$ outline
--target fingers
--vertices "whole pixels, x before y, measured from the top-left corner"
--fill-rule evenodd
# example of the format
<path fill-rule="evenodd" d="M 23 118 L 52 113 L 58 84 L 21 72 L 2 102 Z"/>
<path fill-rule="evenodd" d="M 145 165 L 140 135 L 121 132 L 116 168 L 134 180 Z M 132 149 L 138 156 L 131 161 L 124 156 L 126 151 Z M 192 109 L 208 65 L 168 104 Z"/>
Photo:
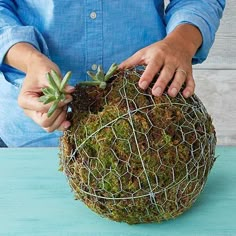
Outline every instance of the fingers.
<path fill-rule="evenodd" d="M 187 71 L 188 69 L 185 70 L 180 68 L 176 69 L 175 66 L 171 65 L 165 65 L 162 69 L 162 64 L 155 61 L 151 61 L 146 67 L 146 68 L 141 77 L 139 81 L 139 87 L 144 90 L 148 88 L 148 87 L 152 81 L 156 74 L 160 73 L 159 77 L 155 83 L 152 88 L 152 94 L 155 96 L 161 96 L 169 83 L 172 79 L 172 82 L 167 92 L 171 97 L 175 97 L 178 94 L 184 83 L 186 83 L 186 86 L 183 92 L 184 97 L 187 98 L 194 94 L 195 84 L 193 77 L 192 76 L 192 71 L 188 72 Z"/>
<path fill-rule="evenodd" d="M 194 94 L 195 86 L 195 82 L 191 73 L 190 75 L 188 75 L 186 82 L 186 86 L 184 90 L 183 91 L 183 95 L 186 99 L 187 98 L 193 95 Z"/>
<path fill-rule="evenodd" d="M 34 57 L 34 60 L 31 60 L 19 94 L 18 98 L 18 102 L 19 106 L 23 109 L 26 115 L 30 117 L 33 121 L 44 129 L 48 132 L 52 132 L 55 130 L 65 130 L 70 126 L 70 122 L 66 120 L 67 114 L 67 104 L 72 101 L 72 94 L 76 88 L 63 84 L 68 81 L 68 77 L 65 77 L 64 83 L 60 86 L 61 94 L 57 91 L 56 86 L 62 81 L 58 81 L 63 78 L 62 77 L 59 67 L 53 62 L 48 58 L 42 54 L 42 55 Z M 51 79 L 46 76 L 52 70 L 56 72 L 58 75 Z M 57 105 L 58 98 L 55 97 L 58 96 L 65 97 L 65 99 L 60 101 Z M 56 109 L 51 115 L 52 116 L 48 117 L 48 111 L 53 111 L 52 107 Z M 42 96 L 45 96 L 45 102 L 49 102 L 47 104 L 42 103 L 43 99 L 38 99 Z M 43 88 L 48 88 L 48 90 L 43 90 Z M 55 79 L 56 81 L 52 80 Z"/>
<path fill-rule="evenodd" d="M 148 87 L 152 81 L 156 74 L 160 73 L 158 78 L 152 89 L 152 94 L 155 96 L 161 96 L 164 91 L 171 80 L 173 80 L 168 90 L 168 94 L 172 97 L 176 96 L 186 81 L 186 87 L 183 94 L 186 98 L 190 96 L 194 93 L 195 86 L 194 81 L 192 77 L 192 71 L 188 72 L 187 73 L 188 69 L 185 70 L 180 68 L 176 68 L 175 63 L 171 63 L 167 64 L 164 63 L 160 60 L 154 60 L 152 59 L 147 65 L 145 70 L 142 75 L 139 81 L 139 87 L 144 90 L 148 88 Z M 138 60 L 137 57 L 137 53 L 119 66 L 124 68 L 134 66 L 133 62 L 136 62 L 136 65 L 142 63 L 139 63 L 143 60 Z"/>
<path fill-rule="evenodd" d="M 168 67 L 164 67 L 159 76 L 156 83 L 154 85 L 152 89 L 152 92 L 154 96 L 161 96 L 166 87 L 172 79 L 172 81 L 167 92 L 169 96 L 174 97 L 179 93 L 184 83 L 186 83 L 183 93 L 184 97 L 187 98 L 194 94 L 195 84 L 193 77 L 192 76 L 192 72 L 188 72 L 184 70 L 179 68 L 175 70 L 173 69 L 175 68 Z"/>
<path fill-rule="evenodd" d="M 175 72 L 175 68 L 173 66 L 169 65 L 165 65 L 161 71 L 159 76 L 157 80 L 152 89 L 152 94 L 155 96 L 161 96 L 166 87 L 169 82 L 173 77 Z"/>
<path fill-rule="evenodd" d="M 66 85 L 64 91 L 65 89 L 65 93 L 70 94 L 74 92 L 75 91 L 75 87 L 74 86 Z"/>
<path fill-rule="evenodd" d="M 192 59 L 190 54 L 185 52 L 182 46 L 180 47 L 174 43 L 169 43 L 168 41 L 162 40 L 138 51 L 132 56 L 120 64 L 119 67 L 121 69 L 126 69 L 138 65 L 147 65 L 139 81 L 139 87 L 144 90 L 148 88 L 156 75 L 159 73 L 159 75 L 155 83 L 152 88 L 152 94 L 155 96 L 161 96 L 165 90 L 168 84 L 170 85 L 167 92 L 171 97 L 175 97 L 179 92 L 183 85 L 185 84 L 186 86 L 183 91 L 183 94 L 185 98 L 189 97 L 194 93 L 195 85 L 192 75 L 192 65 L 191 63 Z"/>
<path fill-rule="evenodd" d="M 29 110 L 35 111 L 43 113 L 47 113 L 51 105 L 51 103 L 47 104 L 43 104 L 43 103 L 39 101 L 39 94 L 35 92 L 21 92 L 18 98 L 18 103 L 20 107 L 24 109 Z M 58 108 L 60 108 L 64 106 L 72 101 L 72 96 L 69 94 L 67 94 L 65 100 L 60 102 L 59 101 Z"/>
<path fill-rule="evenodd" d="M 146 90 L 149 85 L 152 81 L 156 74 L 160 71 L 161 67 L 161 64 L 157 64 L 159 63 L 155 61 L 151 61 L 147 66 L 141 77 L 139 81 L 139 86 L 140 88 Z"/>
<path fill-rule="evenodd" d="M 49 118 L 47 113 L 49 109 L 52 104 L 50 103 L 45 105 L 41 102 L 38 101 L 38 97 L 39 98 L 37 94 L 31 94 L 31 95 L 19 97 L 18 101 L 23 108 L 26 115 L 30 117 L 35 123 L 42 127 L 45 131 L 50 132 L 52 132 L 56 130 L 64 131 L 69 128 L 71 124 L 70 122 L 66 120 L 67 112 L 67 108 L 66 104 L 67 104 L 72 101 L 72 96 L 70 95 L 66 95 L 66 97 L 65 101 L 61 101 L 58 105 L 58 107 L 52 115 Z"/>
<path fill-rule="evenodd" d="M 43 104 L 43 102 L 40 102 L 39 99 L 43 94 L 42 92 L 42 88 L 50 87 L 44 75 L 43 78 L 35 78 L 30 76 L 26 76 L 19 95 L 18 98 L 18 103 L 20 107 L 24 109 L 37 111 L 39 112 L 46 113 L 49 109 L 51 105 L 51 103 L 47 104 Z M 68 85 L 66 85 L 64 89 L 63 93 L 65 93 L 65 98 L 64 100 L 59 102 L 58 106 L 59 108 L 64 106 L 73 100 L 71 94 L 75 91 L 75 87 Z M 58 74 L 60 74 L 59 71 Z"/>
<path fill-rule="evenodd" d="M 24 110 L 25 114 L 31 118 L 35 123 L 42 127 L 45 131 L 50 132 L 57 130 L 66 131 L 64 130 L 68 129 L 71 124 L 70 122 L 66 120 L 67 107 L 63 107 L 65 108 L 60 108 L 55 111 L 52 116 L 48 118 L 47 113 L 43 113 L 31 110 Z"/>
<path fill-rule="evenodd" d="M 118 68 L 121 69 L 125 69 L 129 68 L 133 66 L 145 64 L 145 60 L 142 58 L 143 52 L 142 54 L 142 50 L 141 50 L 137 52 L 130 57 L 126 60 L 121 63 Z"/>
<path fill-rule="evenodd" d="M 187 72 L 184 70 L 179 68 L 175 70 L 173 76 L 172 75 L 173 79 L 173 80 L 168 90 L 168 94 L 172 97 L 175 97 L 178 93 L 182 87 L 182 86 L 186 80 L 187 78 Z"/>

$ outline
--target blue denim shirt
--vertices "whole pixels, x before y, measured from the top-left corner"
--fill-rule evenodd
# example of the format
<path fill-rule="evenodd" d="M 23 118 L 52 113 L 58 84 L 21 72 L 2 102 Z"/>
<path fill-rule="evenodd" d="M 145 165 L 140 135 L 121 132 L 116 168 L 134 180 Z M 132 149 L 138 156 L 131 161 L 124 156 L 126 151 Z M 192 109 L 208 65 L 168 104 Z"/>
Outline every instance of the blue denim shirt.
<path fill-rule="evenodd" d="M 193 59 L 193 63 L 200 63 L 205 60 L 212 45 L 225 4 L 225 0 L 171 0 L 165 11 L 163 0 L 114 0 L 110 1 L 96 0 L 76 1 L 54 0 L 0 0 L 0 136 L 9 147 L 32 146 L 57 146 L 61 132 L 47 133 L 27 117 L 17 103 L 17 99 L 22 81 L 24 80 L 25 74 L 4 64 L 4 56 L 11 46 L 19 42 L 27 42 L 33 45 L 39 50 L 46 55 L 59 66 L 63 74 L 70 69 L 74 73 L 70 83 L 75 84 L 79 81 L 87 79 L 86 71 L 101 63 L 106 71 L 110 64 L 114 62 L 119 63 L 127 58 L 140 49 L 162 39 L 179 24 L 188 23 L 195 25 L 200 29 L 203 37 L 203 43 Z"/>

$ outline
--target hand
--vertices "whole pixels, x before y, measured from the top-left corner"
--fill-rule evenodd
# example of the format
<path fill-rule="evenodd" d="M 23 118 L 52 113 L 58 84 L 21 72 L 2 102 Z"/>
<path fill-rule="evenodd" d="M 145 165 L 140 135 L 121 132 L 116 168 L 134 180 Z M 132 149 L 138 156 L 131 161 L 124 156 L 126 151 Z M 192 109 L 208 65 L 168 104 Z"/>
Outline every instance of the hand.
<path fill-rule="evenodd" d="M 140 89 L 146 89 L 152 81 L 155 75 L 159 72 L 160 74 L 157 80 L 152 88 L 152 94 L 155 96 L 161 96 L 166 87 L 171 80 L 172 81 L 168 90 L 168 94 L 174 98 L 180 90 L 183 84 L 186 83 L 186 86 L 183 91 L 183 94 L 186 98 L 190 96 L 194 93 L 195 85 L 192 73 L 192 58 L 201 43 L 201 37 L 200 33 L 194 26 L 188 25 L 180 26 L 164 39 L 140 50 L 119 65 L 119 68 L 122 69 L 128 68 L 137 65 L 146 65 L 146 68 L 140 79 L 139 83 Z M 192 42 L 190 37 L 194 37 Z"/>
<path fill-rule="evenodd" d="M 30 62 L 27 67 L 26 76 L 23 83 L 18 99 L 19 106 L 23 108 L 25 114 L 31 118 L 47 132 L 52 132 L 56 130 L 60 130 L 63 131 L 69 128 L 70 122 L 66 120 L 67 108 L 67 104 L 72 101 L 72 97 L 70 94 L 74 91 L 74 87 L 68 86 L 68 84 L 65 88 L 65 92 L 67 93 L 65 101 L 60 102 L 56 110 L 53 115 L 48 118 L 47 113 L 52 103 L 45 105 L 41 102 L 39 102 L 39 98 L 42 94 L 41 88 L 49 87 L 48 81 L 46 78 L 46 73 L 50 72 L 53 68 L 59 75 L 61 75 L 60 71 L 57 65 L 50 60 L 45 56 L 38 52 L 37 53 L 33 53 L 29 61 Z"/>

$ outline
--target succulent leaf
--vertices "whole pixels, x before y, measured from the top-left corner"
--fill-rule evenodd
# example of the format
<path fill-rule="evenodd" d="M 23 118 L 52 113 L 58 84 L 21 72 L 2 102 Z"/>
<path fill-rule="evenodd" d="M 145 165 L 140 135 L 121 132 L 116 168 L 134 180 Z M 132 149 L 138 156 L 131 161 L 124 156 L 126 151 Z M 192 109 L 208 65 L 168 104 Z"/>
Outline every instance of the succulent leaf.
<path fill-rule="evenodd" d="M 39 98 L 39 102 L 43 102 L 43 103 L 47 100 L 48 96 L 46 95 L 44 95 Z"/>
<path fill-rule="evenodd" d="M 119 66 L 115 63 L 113 63 L 110 67 L 105 76 L 105 81 L 108 81 L 113 74 L 114 74 L 118 67 Z"/>
<path fill-rule="evenodd" d="M 97 71 L 96 76 L 98 81 L 104 81 L 105 79 L 105 75 L 103 70 L 101 66 L 102 65 L 99 65 Z"/>
<path fill-rule="evenodd" d="M 43 104 L 47 104 L 54 101 L 56 99 L 55 96 L 45 96 L 47 95 L 40 97 L 39 100 L 41 102 L 43 102 Z"/>
<path fill-rule="evenodd" d="M 83 81 L 79 83 L 82 85 L 86 85 L 91 86 L 89 85 L 95 86 L 99 85 L 98 86 L 102 83 L 99 81 Z"/>
<path fill-rule="evenodd" d="M 96 74 L 91 71 L 87 71 L 87 73 L 89 76 L 90 77 L 94 80 L 97 81 L 97 79 Z"/>
<path fill-rule="evenodd" d="M 43 94 L 48 95 L 54 95 L 54 90 L 52 88 L 48 87 L 47 88 L 43 88 L 42 90 Z"/>
<path fill-rule="evenodd" d="M 61 81 L 61 80 L 58 75 L 54 70 L 51 70 L 50 76 L 51 75 L 59 90 L 60 87 Z"/>
<path fill-rule="evenodd" d="M 54 93 L 58 92 L 59 94 L 59 89 L 52 76 L 51 73 L 47 73 L 47 75 L 46 75 L 50 86 L 54 91 Z"/>
<path fill-rule="evenodd" d="M 67 98 L 66 97 L 64 93 L 61 93 L 60 96 L 59 100 L 62 101 L 63 101 Z"/>
<path fill-rule="evenodd" d="M 69 73 L 68 71 L 62 80 L 60 85 L 59 88 L 61 92 L 63 91 L 70 78 L 72 74 L 70 70 Z"/>
<path fill-rule="evenodd" d="M 48 117 L 50 117 L 55 111 L 56 110 L 59 103 L 59 101 L 57 100 L 55 100 L 52 105 L 49 109 L 48 113 L 47 114 Z"/>

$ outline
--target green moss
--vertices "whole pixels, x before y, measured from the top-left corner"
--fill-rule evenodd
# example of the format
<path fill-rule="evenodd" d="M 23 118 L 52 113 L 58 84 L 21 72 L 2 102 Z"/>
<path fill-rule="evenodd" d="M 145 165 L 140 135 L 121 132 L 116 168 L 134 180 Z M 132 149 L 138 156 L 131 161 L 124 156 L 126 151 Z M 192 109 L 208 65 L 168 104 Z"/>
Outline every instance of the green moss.
<path fill-rule="evenodd" d="M 103 189 L 112 195 L 113 194 L 115 194 L 119 192 L 121 188 L 120 189 L 120 184 L 119 177 L 115 172 L 111 170 L 103 179 L 103 180 L 101 184 L 101 189 Z"/>
<path fill-rule="evenodd" d="M 114 142 L 115 140 L 114 133 L 112 128 L 108 126 L 106 128 L 106 126 L 99 129 L 99 131 L 95 134 L 97 135 L 94 135 L 96 138 L 98 145 L 106 147 L 110 147 Z"/>
<path fill-rule="evenodd" d="M 102 126 L 111 125 L 116 119 L 119 115 L 119 111 L 118 111 L 117 107 L 113 106 L 104 106 L 103 112 L 99 113 L 99 117 L 101 121 Z"/>
<path fill-rule="evenodd" d="M 83 131 L 82 129 L 82 132 L 80 128 L 80 132 L 77 132 L 81 134 L 81 132 L 87 136 L 94 134 L 101 126 L 101 120 L 96 116 L 98 115 L 92 114 L 91 114 L 86 121 Z"/>
<path fill-rule="evenodd" d="M 128 161 L 130 159 L 131 151 L 130 145 L 128 140 L 122 139 L 116 139 L 116 141 L 114 142 L 112 146 L 112 150 L 116 153 L 116 155 L 120 160 L 124 161 Z"/>
<path fill-rule="evenodd" d="M 165 132 L 165 130 L 163 130 L 162 141 L 164 144 L 165 145 L 171 146 L 172 144 L 172 137 Z"/>
<path fill-rule="evenodd" d="M 113 126 L 115 136 L 117 137 L 115 138 L 122 139 L 129 139 L 129 138 L 132 133 L 132 128 L 129 121 L 126 119 L 122 119 L 122 118 L 115 122 L 115 124 Z"/>
<path fill-rule="evenodd" d="M 112 149 L 108 148 L 103 147 L 102 149 L 101 147 L 101 151 L 99 155 L 99 159 L 103 165 L 105 169 L 116 169 L 118 165 L 118 161 L 114 154 L 111 150 Z"/>

